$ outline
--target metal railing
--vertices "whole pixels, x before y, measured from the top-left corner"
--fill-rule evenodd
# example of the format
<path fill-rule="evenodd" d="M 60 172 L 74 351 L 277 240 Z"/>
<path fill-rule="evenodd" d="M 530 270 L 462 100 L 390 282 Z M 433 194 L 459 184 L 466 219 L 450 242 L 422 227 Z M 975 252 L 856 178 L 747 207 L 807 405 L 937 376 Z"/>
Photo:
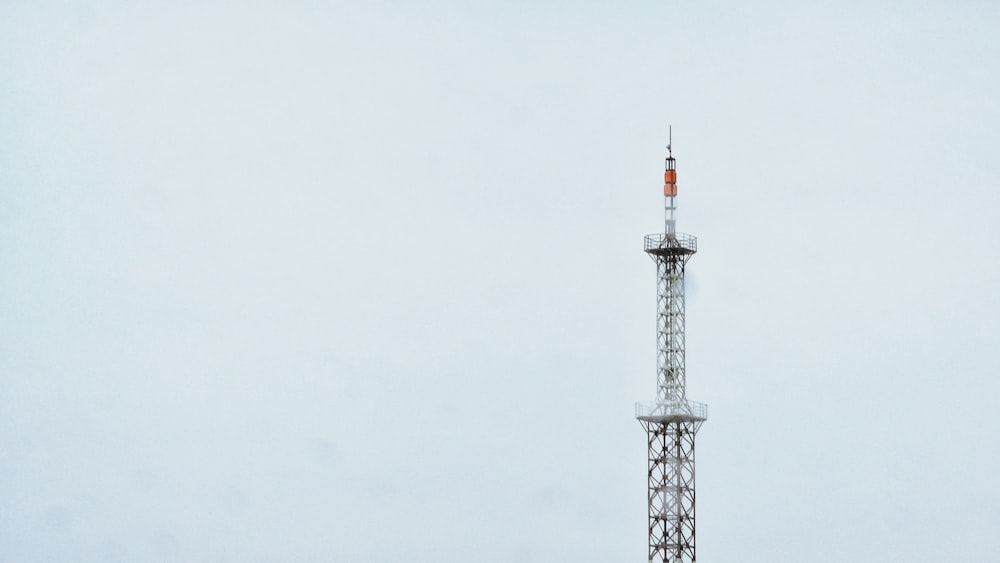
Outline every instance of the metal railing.
<path fill-rule="evenodd" d="M 665 416 L 682 415 L 688 415 L 703 419 L 707 419 L 707 404 L 691 401 L 673 403 L 663 403 L 653 402 L 635 403 L 635 414 L 636 418 L 643 417 Z"/>
<path fill-rule="evenodd" d="M 656 234 L 645 235 L 645 251 L 656 250 L 680 249 L 692 253 L 697 252 L 697 239 L 695 236 L 683 233 L 660 233 Z"/>

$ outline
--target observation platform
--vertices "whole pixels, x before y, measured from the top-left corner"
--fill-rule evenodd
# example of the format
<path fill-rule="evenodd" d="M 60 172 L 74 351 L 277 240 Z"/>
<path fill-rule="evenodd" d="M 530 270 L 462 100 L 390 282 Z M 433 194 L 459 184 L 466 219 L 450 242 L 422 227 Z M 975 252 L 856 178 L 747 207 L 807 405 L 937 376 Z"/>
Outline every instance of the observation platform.
<path fill-rule="evenodd" d="M 648 422 L 665 423 L 675 421 L 707 421 L 707 404 L 686 400 L 667 403 L 656 402 L 635 404 L 635 415 L 637 419 Z"/>
<path fill-rule="evenodd" d="M 652 255 L 665 256 L 690 255 L 697 252 L 697 239 L 695 236 L 683 233 L 660 233 L 656 234 L 645 235 L 644 248 L 645 252 Z"/>

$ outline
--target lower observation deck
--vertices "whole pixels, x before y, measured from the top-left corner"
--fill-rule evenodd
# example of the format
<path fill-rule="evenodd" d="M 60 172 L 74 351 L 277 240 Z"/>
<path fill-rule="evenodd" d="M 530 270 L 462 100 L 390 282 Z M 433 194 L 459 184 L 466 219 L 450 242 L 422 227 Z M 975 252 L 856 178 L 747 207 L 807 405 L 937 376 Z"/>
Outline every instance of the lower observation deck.
<path fill-rule="evenodd" d="M 707 421 L 707 404 L 684 400 L 670 403 L 635 403 L 635 414 L 636 418 L 643 421 L 660 423 L 676 421 Z"/>
<path fill-rule="evenodd" d="M 667 256 L 672 255 L 689 255 L 697 252 L 697 238 L 692 235 L 681 233 L 661 233 L 655 234 L 645 235 L 644 251 L 653 255 Z"/>

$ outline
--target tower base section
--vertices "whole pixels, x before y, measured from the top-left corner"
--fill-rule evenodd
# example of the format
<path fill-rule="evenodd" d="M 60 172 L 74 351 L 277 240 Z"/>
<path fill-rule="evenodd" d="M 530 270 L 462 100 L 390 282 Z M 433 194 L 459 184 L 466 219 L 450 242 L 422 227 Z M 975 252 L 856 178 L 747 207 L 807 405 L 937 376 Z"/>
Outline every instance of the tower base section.
<path fill-rule="evenodd" d="M 649 563 L 692 563 L 696 562 L 695 549 L 695 436 L 703 421 L 687 417 L 661 421 L 639 419 L 647 434 L 648 450 L 648 493 Z"/>

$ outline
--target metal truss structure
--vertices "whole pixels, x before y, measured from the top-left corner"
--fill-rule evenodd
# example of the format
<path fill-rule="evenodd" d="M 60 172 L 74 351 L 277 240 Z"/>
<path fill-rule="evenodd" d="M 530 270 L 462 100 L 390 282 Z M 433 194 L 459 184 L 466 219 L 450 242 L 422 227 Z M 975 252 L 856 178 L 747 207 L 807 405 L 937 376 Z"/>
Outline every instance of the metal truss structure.
<path fill-rule="evenodd" d="M 645 250 L 656 262 L 658 279 L 657 300 L 657 394 L 655 402 L 636 404 L 636 416 L 647 433 L 648 453 L 648 521 L 649 543 L 648 562 L 653 563 L 695 563 L 695 435 L 707 417 L 707 405 L 690 401 L 686 398 L 684 272 L 687 261 L 697 250 L 697 240 L 693 236 L 675 232 L 676 170 L 672 154 L 667 158 L 665 180 L 666 220 L 665 233 L 645 236 Z"/>
<path fill-rule="evenodd" d="M 649 562 L 695 562 L 695 470 L 694 457 L 695 435 L 702 421 L 694 420 L 676 420 L 668 422 L 657 422 L 642 420 L 642 424 L 647 433 L 648 451 Z"/>

